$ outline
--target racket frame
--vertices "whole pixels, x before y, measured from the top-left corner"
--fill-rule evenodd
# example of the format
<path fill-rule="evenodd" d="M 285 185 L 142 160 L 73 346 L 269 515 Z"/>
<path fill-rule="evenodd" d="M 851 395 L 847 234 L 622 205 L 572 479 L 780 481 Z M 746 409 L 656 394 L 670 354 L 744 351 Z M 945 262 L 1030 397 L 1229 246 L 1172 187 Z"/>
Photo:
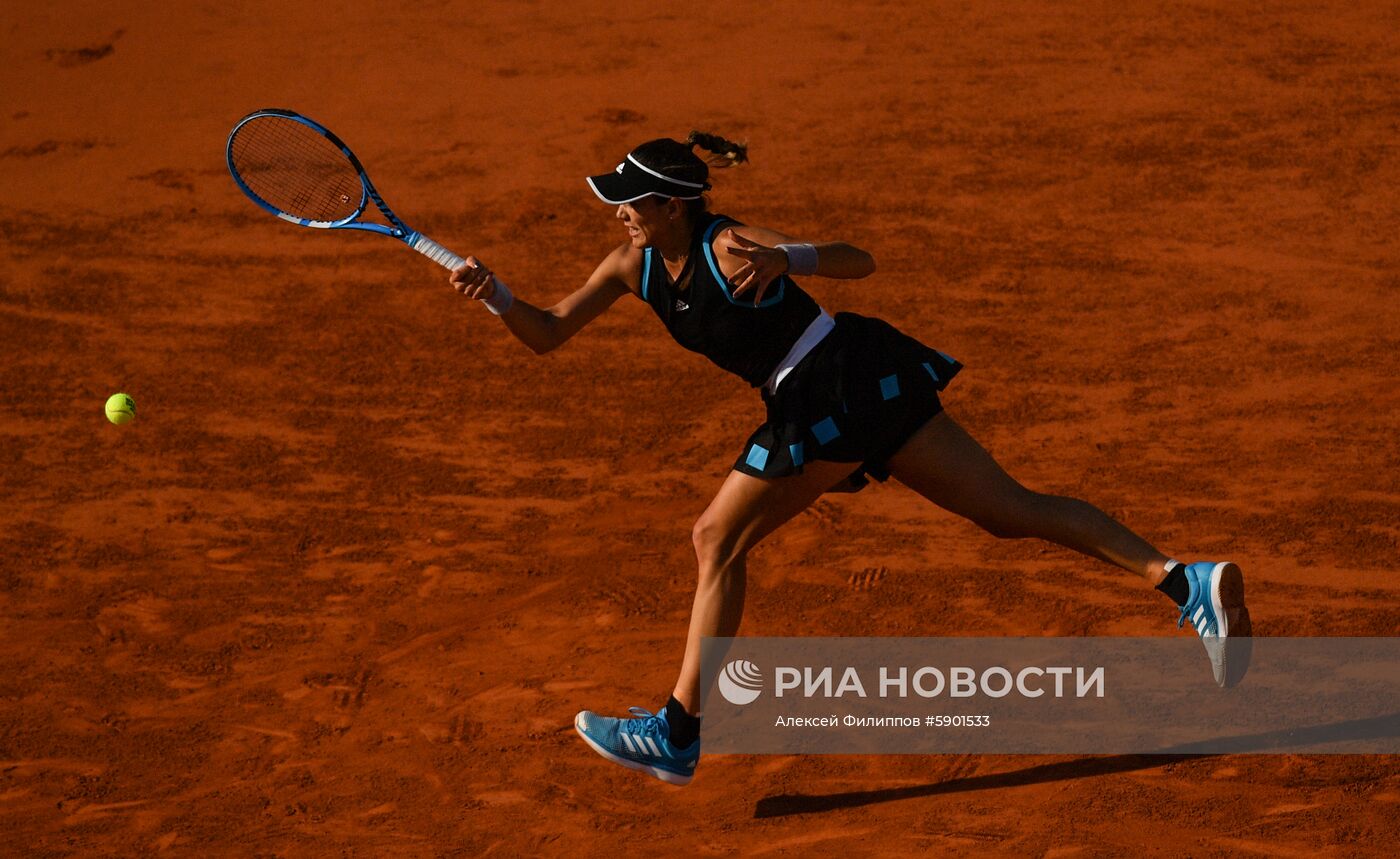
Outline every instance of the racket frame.
<path fill-rule="evenodd" d="M 301 226 L 319 229 L 353 229 L 381 234 L 397 239 L 449 269 L 455 269 L 466 263 L 464 259 L 426 236 L 408 227 L 384 202 L 358 158 L 340 138 L 319 123 L 293 111 L 277 108 L 265 108 L 253 112 L 239 120 L 230 133 L 226 146 L 226 161 L 232 178 L 245 195 L 260 207 L 282 220 Z M 270 116 L 296 121 L 322 135 L 337 147 L 357 172 L 362 188 L 361 198 L 355 211 L 345 218 L 329 221 L 301 218 L 281 210 L 259 197 L 238 173 L 233 160 L 233 143 L 240 129 L 251 120 Z M 389 225 L 358 221 L 372 200 Z"/>

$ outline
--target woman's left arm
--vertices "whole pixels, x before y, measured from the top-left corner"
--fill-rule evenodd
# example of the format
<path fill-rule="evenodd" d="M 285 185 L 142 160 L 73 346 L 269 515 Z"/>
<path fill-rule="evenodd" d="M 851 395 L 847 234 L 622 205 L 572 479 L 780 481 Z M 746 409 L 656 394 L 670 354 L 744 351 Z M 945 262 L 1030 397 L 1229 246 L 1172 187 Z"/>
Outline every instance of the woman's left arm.
<path fill-rule="evenodd" d="M 867 277 L 875 271 L 875 261 L 868 252 L 844 242 L 830 242 L 818 244 L 801 243 L 773 230 L 746 226 L 724 230 L 715 241 L 726 253 L 717 256 L 722 271 L 734 286 L 733 295 L 737 297 L 752 290 L 755 303 L 761 302 L 774 281 L 783 274 L 806 274 L 839 279 L 857 279 Z M 785 250 L 778 245 L 799 245 Z"/>
<path fill-rule="evenodd" d="M 876 265 L 873 256 L 864 250 L 844 242 L 828 242 L 813 245 L 817 258 L 815 275 L 825 277 L 840 279 L 859 279 L 875 273 Z"/>

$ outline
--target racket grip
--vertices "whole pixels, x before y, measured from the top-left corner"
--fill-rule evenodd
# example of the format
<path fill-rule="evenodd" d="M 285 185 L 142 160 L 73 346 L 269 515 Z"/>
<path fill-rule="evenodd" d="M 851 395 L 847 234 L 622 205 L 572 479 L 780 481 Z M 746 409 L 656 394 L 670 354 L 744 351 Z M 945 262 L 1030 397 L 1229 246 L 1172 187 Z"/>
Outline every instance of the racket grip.
<path fill-rule="evenodd" d="M 420 234 L 412 243 L 411 247 L 449 270 L 454 270 L 465 265 L 466 260 L 424 235 Z"/>

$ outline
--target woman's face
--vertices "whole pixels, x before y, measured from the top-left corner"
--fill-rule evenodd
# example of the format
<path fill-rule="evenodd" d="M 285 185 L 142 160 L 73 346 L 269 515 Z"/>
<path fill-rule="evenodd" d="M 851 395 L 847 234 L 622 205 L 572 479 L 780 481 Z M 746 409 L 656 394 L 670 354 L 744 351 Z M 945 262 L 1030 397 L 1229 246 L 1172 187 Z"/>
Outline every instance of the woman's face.
<path fill-rule="evenodd" d="M 655 245 L 658 240 L 666 238 L 677 228 L 678 206 L 673 205 L 670 199 L 651 195 L 629 203 L 619 204 L 615 215 L 626 227 L 632 247 L 639 249 Z"/>

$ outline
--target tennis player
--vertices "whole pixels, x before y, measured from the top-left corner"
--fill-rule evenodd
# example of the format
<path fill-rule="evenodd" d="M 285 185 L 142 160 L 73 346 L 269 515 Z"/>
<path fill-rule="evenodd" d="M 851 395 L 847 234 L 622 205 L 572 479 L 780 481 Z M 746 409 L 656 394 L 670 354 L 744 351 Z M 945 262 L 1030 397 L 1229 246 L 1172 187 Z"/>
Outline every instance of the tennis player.
<path fill-rule="evenodd" d="M 731 471 L 692 530 L 699 575 L 683 660 L 671 697 L 656 714 L 634 707 L 628 719 L 583 712 L 575 718 L 576 730 L 595 751 L 612 761 L 679 786 L 690 782 L 699 758 L 702 687 L 701 642 L 704 637 L 733 637 L 739 629 L 745 596 L 747 552 L 829 490 L 851 491 L 891 475 L 927 499 L 1002 538 L 1038 537 L 1137 573 L 1177 604 L 1179 626 L 1189 619 L 1205 645 L 1217 684 L 1230 686 L 1244 674 L 1248 654 L 1225 645 L 1251 633 L 1240 568 L 1229 562 L 1179 563 L 1086 501 L 1031 491 L 1017 482 L 943 410 L 939 395 L 961 369 L 960 362 L 879 320 L 851 313 L 828 314 L 793 278 L 863 279 L 876 269 L 870 253 L 841 241 L 814 243 L 707 211 L 709 168 L 747 161 L 746 148 L 712 135 L 693 132 L 687 140 L 654 139 L 631 150 L 612 172 L 587 178 L 594 193 L 610 206 L 628 237 L 599 264 L 584 286 L 547 309 L 520 300 L 475 257 L 450 276 L 457 291 L 483 301 L 515 336 L 540 355 L 558 347 L 625 295 L 645 301 L 675 341 L 760 389 L 768 419 L 745 440 Z"/>

